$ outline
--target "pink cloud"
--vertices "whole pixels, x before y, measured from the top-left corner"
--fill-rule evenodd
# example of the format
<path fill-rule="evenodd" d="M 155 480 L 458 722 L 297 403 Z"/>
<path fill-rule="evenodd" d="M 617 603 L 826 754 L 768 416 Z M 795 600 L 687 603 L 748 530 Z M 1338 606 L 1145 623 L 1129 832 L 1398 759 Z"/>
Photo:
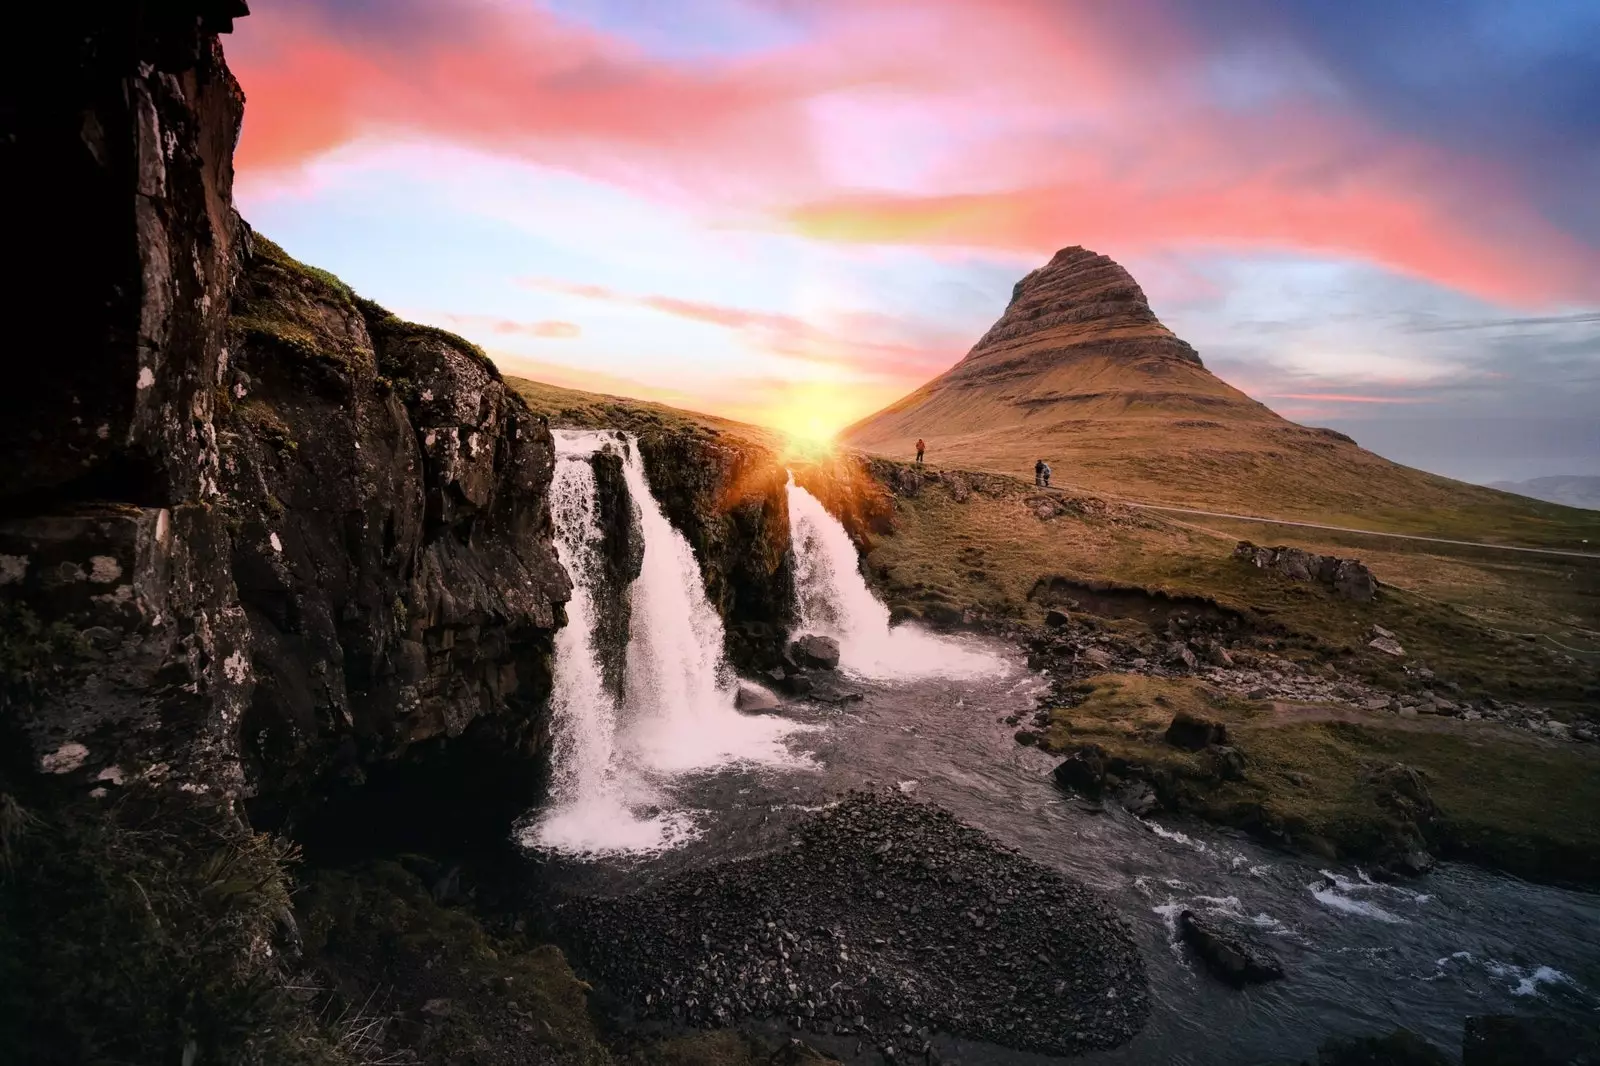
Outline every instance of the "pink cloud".
<path fill-rule="evenodd" d="M 518 335 L 544 339 L 572 339 L 582 335 L 582 327 L 575 323 L 558 320 L 523 321 L 491 316 L 450 314 L 435 316 L 460 328 L 475 329 L 502 336 Z"/>
<path fill-rule="evenodd" d="M 1394 135 L 1331 100 L 1291 92 L 1249 111 L 1219 107 L 1203 91 L 1209 54 L 1157 0 L 1113 4 L 1074 0 L 819 0 L 805 8 L 811 39 L 729 59 L 670 61 L 534 6 L 449 5 L 448 32 L 414 31 L 397 18 L 393 36 L 357 35 L 306 4 L 287 3 L 243 22 L 231 55 L 250 100 L 237 164 L 245 175 L 292 168 L 347 142 L 402 137 L 449 141 L 696 203 L 708 212 L 755 210 L 816 240 L 985 248 L 1039 257 L 1072 242 L 1120 256 L 1188 246 L 1289 250 L 1356 257 L 1508 304 L 1531 306 L 1600 299 L 1600 252 L 1551 226 L 1512 173 Z M 852 144 L 852 121 L 876 136 L 908 112 L 934 116 L 919 126 L 917 153 L 928 157 L 889 194 L 861 192 L 879 177 L 851 153 L 826 152 L 833 140 Z M 820 114 L 814 102 L 840 98 L 854 105 Z M 729 328 L 778 328 L 750 320 Z M 873 158 L 895 157 L 892 143 Z"/>

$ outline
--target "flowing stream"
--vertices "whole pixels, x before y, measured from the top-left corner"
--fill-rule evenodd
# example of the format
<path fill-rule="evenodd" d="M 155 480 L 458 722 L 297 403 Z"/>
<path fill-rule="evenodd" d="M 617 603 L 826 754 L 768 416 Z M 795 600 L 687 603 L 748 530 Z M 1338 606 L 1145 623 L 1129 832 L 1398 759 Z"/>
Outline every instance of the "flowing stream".
<path fill-rule="evenodd" d="M 744 857 L 787 842 L 790 826 L 852 787 L 895 787 L 941 805 L 1010 846 L 1102 891 L 1133 926 L 1148 966 L 1154 1007 L 1148 1025 L 1130 1045 L 1078 1061 L 1111 1064 L 1169 1063 L 1197 1066 L 1314 1061 L 1317 1044 L 1331 1035 L 1373 1035 L 1403 1024 L 1446 1049 L 1457 1049 L 1465 1016 L 1500 1012 L 1594 1016 L 1600 1005 L 1600 900 L 1592 894 L 1523 882 L 1463 865 L 1444 864 L 1424 879 L 1399 885 L 1373 884 L 1354 866 L 1316 863 L 1271 851 L 1242 836 L 1207 826 L 1141 819 L 1067 797 L 1049 781 L 1054 758 L 1014 742 L 1004 716 L 1030 712 L 1044 685 L 1014 648 L 979 638 L 939 636 L 907 626 L 894 627 L 863 581 L 849 536 L 807 492 L 791 485 L 789 498 L 801 615 L 805 628 L 840 639 L 843 665 L 865 698 L 841 708 L 796 701 L 780 717 L 739 715 L 720 654 L 721 628 L 705 599 L 691 551 L 656 508 L 631 446 L 625 467 L 646 529 L 645 571 L 633 585 L 627 692 L 621 703 L 608 702 L 583 629 L 593 630 L 583 575 L 592 565 L 593 481 L 582 473 L 595 447 L 628 447 L 626 438 L 562 434 L 557 476 L 561 558 L 578 587 L 557 650 L 557 786 L 553 804 L 527 831 L 546 882 L 565 892 L 621 893 L 694 866 Z M 1213 979 L 1176 939 L 1176 915 L 1185 907 L 1247 927 L 1284 959 L 1287 979 L 1238 992 Z M 1059 1061 L 941 1038 L 948 1062 L 1019 1064 Z M 804 1036 L 850 1062 L 876 1062 L 852 1037 Z"/>

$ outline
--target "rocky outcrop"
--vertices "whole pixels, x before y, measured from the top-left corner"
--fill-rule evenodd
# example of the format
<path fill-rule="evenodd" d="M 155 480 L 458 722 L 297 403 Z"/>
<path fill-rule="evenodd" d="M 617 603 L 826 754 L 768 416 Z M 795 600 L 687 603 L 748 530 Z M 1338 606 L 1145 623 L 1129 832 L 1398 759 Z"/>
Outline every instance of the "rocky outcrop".
<path fill-rule="evenodd" d="M 1332 590 L 1336 595 L 1359 602 L 1369 602 L 1377 596 L 1378 582 L 1369 569 L 1358 560 L 1321 555 L 1290 547 L 1259 547 L 1248 541 L 1240 541 L 1234 550 L 1233 557 L 1259 569 L 1279 574 L 1292 580 L 1317 582 Z"/>
<path fill-rule="evenodd" d="M 1212 745 L 1227 744 L 1226 726 L 1222 723 L 1180 710 L 1172 720 L 1164 734 L 1167 744 L 1189 751 L 1200 751 Z"/>
<path fill-rule="evenodd" d="M 600 555 L 602 565 L 590 591 L 596 603 L 595 644 L 606 686 L 618 699 L 623 693 L 631 615 L 630 585 L 642 572 L 644 545 L 640 511 L 627 486 L 623 471 L 624 456 L 616 449 L 627 444 L 605 445 L 590 458 L 596 481 L 597 520 L 602 532 Z"/>
<path fill-rule="evenodd" d="M 1183 910 L 1179 916 L 1179 929 L 1181 937 L 1215 974 L 1228 983 L 1238 986 L 1280 979 L 1284 976 L 1282 965 L 1275 955 L 1240 931 L 1227 929 L 1189 910 Z"/>
<path fill-rule="evenodd" d="M 162 780 L 200 790 L 237 790 L 240 773 L 232 741 L 251 686 L 246 624 L 228 562 L 229 531 L 219 505 L 219 455 L 214 417 L 239 225 L 231 207 L 231 151 L 241 123 L 243 96 L 225 65 L 216 35 L 244 5 L 199 1 L 159 6 L 64 5 L 42 12 L 14 63 L 7 63 L 0 119 L 0 179 L 8 254 L 22 267 L 0 293 L 11 353 L 0 398 L 0 589 L 8 608 L 3 643 L 13 652 L 35 624 L 85 633 L 79 656 L 55 662 L 50 691 L 12 692 L 0 714 L 10 761 L 95 788 L 94 779 Z"/>
<path fill-rule="evenodd" d="M 244 4 L 197 0 L 124 11 L 70 5 L 37 42 L 56 94 L 0 117 L 14 254 L 32 265 L 4 295 L 21 352 L 0 424 L 0 571 L 9 646 L 58 629 L 78 635 L 45 684 L 12 691 L 1 716 L 12 760 L 61 783 L 108 792 L 150 784 L 251 801 L 259 820 L 305 819 L 345 786 L 427 775 L 426 807 L 481 801 L 513 808 L 531 798 L 546 727 L 550 643 L 569 589 L 552 551 L 547 493 L 554 463 L 550 433 L 469 343 L 401 321 L 253 234 L 231 208 L 231 156 L 244 104 L 214 35 Z M 415 812 L 387 804 L 372 811 L 375 831 L 407 821 Z"/>
<path fill-rule="evenodd" d="M 440 741 L 480 762 L 474 772 L 485 795 L 503 786 L 507 810 L 533 800 L 532 774 L 515 768 L 546 745 L 551 639 L 569 590 L 552 548 L 548 493 L 555 463 L 552 438 L 478 350 L 449 334 L 403 322 L 326 276 L 300 265 L 262 238 L 247 239 L 228 337 L 227 408 L 221 419 L 223 504 L 233 526 L 232 565 L 250 625 L 257 688 L 241 731 L 258 813 L 274 820 L 324 789 L 329 778 L 355 783 L 420 742 Z"/>
<path fill-rule="evenodd" d="M 1111 259 L 1077 245 L 1060 250 L 1045 266 L 1033 271 L 1017 282 L 1004 314 L 977 343 L 967 360 L 974 360 L 986 354 L 1046 337 L 1058 348 L 1089 341 L 1104 346 L 1110 337 L 1126 337 L 1125 344 L 1142 352 L 1156 344 L 1164 354 L 1199 365 L 1201 359 L 1191 346 L 1172 335 L 1156 318 L 1141 287 L 1123 267 Z"/>
<path fill-rule="evenodd" d="M 645 432 L 637 439 L 652 491 L 669 521 L 686 536 L 700 564 L 709 600 L 724 620 L 729 661 L 744 670 L 768 669 L 777 663 L 796 609 L 793 563 L 791 559 L 785 469 L 770 450 L 748 442 L 686 429 Z"/>

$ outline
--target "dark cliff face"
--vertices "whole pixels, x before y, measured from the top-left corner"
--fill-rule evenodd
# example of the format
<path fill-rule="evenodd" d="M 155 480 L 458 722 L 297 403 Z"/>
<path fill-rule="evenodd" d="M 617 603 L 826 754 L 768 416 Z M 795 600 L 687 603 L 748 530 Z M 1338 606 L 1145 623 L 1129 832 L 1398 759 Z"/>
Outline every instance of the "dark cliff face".
<path fill-rule="evenodd" d="M 242 116 L 243 94 L 223 63 L 215 32 L 239 4 L 58 5 L 45 11 L 5 70 L 0 118 L 0 211 L 8 254 L 19 269 L 0 295 L 8 332 L 7 383 L 0 391 L 0 596 L 4 599 L 7 659 L 21 654 L 38 626 L 80 636 L 61 643 L 48 665 L 49 687 L 11 688 L 0 717 L 14 762 L 66 777 L 164 781 L 231 795 L 240 785 L 233 738 L 250 689 L 246 625 L 228 563 L 229 535 L 220 510 L 214 409 L 238 228 L 231 206 L 231 154 Z"/>
<path fill-rule="evenodd" d="M 7 693 L 0 715 L 14 762 L 59 784 L 117 790 L 157 783 L 224 797 L 250 796 L 259 819 L 310 821 L 326 799 L 364 781 L 389 798 L 415 783 L 435 811 L 473 802 L 505 815 L 531 799 L 546 738 L 551 638 L 569 590 L 552 548 L 548 498 L 554 448 L 547 428 L 469 343 L 401 321 L 250 233 L 231 208 L 231 156 L 244 104 L 214 35 L 243 5 L 198 2 L 61 13 L 40 49 L 60 92 L 38 107 L 0 108 L 7 234 L 30 269 L 23 284 L 5 289 L 9 321 L 29 358 L 15 361 L 0 424 L 0 589 L 8 652 L 48 631 L 63 652 Z M 393 805 L 369 811 L 381 826 L 413 815 Z M 8 71 L 7 94 L 24 91 L 22 72 Z"/>
<path fill-rule="evenodd" d="M 771 452 L 752 444 L 682 430 L 647 432 L 637 438 L 651 487 L 669 521 L 688 538 L 704 575 L 708 598 L 724 619 L 728 659 L 739 669 L 754 670 L 776 665 L 795 615 L 796 605 L 784 468 Z"/>
<path fill-rule="evenodd" d="M 595 603 L 595 642 L 606 687 L 619 699 L 623 697 L 627 649 L 631 619 L 630 585 L 642 572 L 644 545 L 640 513 L 625 481 L 623 454 L 608 444 L 590 459 L 596 481 L 597 519 L 602 532 L 600 551 L 601 568 L 593 583 L 592 593 Z"/>
<path fill-rule="evenodd" d="M 491 363 L 458 337 L 403 322 L 257 237 L 248 241 L 230 327 L 227 408 L 222 423 L 224 493 L 235 531 L 231 561 L 250 624 L 257 685 L 241 734 L 260 813 L 289 811 L 329 775 L 359 783 L 368 767 L 427 740 L 477 761 L 478 789 L 505 788 L 508 807 L 531 802 L 535 778 L 517 765 L 546 746 L 551 636 L 569 588 L 552 549 L 548 494 L 555 459 L 548 429 L 505 387 Z"/>

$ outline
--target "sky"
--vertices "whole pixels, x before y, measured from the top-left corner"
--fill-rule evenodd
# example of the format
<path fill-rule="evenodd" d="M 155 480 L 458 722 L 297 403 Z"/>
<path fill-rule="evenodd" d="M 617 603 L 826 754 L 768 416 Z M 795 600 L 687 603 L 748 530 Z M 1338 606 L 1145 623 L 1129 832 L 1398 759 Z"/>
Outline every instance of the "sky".
<path fill-rule="evenodd" d="M 1398 461 L 1473 481 L 1600 472 L 1600 4 L 1588 0 L 628 0 L 276 0 L 240 22 L 224 47 L 248 98 L 234 187 L 241 212 L 260 232 L 405 317 L 451 329 L 483 345 L 504 371 L 569 386 L 650 398 L 813 435 L 828 433 L 892 401 L 957 362 L 1004 308 L 1014 282 L 1061 247 L 1079 243 L 1121 261 L 1142 284 L 1157 314 L 1226 380 L 1295 421 L 1335 427 Z"/>

